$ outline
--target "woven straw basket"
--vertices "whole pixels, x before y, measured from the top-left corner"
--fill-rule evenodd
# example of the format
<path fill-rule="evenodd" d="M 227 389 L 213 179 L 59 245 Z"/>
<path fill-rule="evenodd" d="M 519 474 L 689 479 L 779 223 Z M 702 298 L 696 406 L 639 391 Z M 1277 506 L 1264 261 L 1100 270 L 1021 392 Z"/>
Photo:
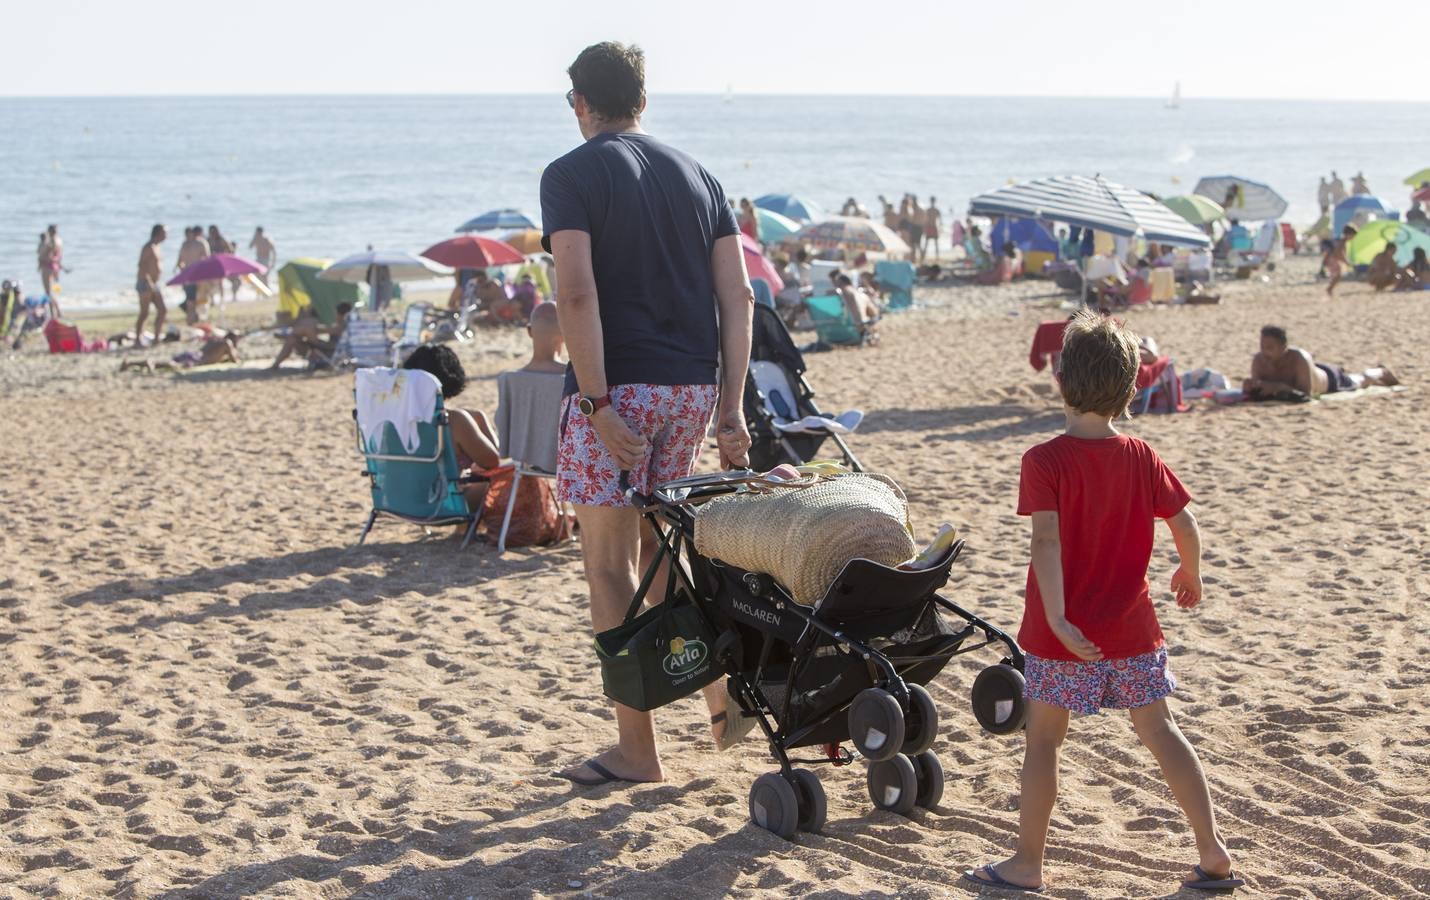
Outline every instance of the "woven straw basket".
<path fill-rule="evenodd" d="M 862 557 L 891 567 L 910 559 L 916 552 L 909 525 L 906 498 L 894 480 L 880 474 L 844 474 L 820 479 L 806 486 L 771 486 L 758 491 L 715 499 L 700 507 L 696 516 L 695 547 L 699 553 L 751 571 L 769 574 L 786 587 L 798 603 L 812 606 L 820 600 L 848 561 Z"/>

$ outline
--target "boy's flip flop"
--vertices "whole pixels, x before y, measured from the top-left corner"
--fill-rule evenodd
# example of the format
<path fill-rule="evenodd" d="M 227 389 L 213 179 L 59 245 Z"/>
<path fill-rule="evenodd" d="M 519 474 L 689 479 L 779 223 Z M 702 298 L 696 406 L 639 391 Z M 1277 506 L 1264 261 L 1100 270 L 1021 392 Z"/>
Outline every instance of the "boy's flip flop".
<path fill-rule="evenodd" d="M 1231 870 L 1225 876 L 1212 876 L 1196 864 L 1193 869 L 1198 878 L 1182 882 L 1182 888 L 1213 891 L 1231 890 L 1245 885 L 1245 879 L 1237 878 Z"/>
<path fill-rule="evenodd" d="M 985 887 L 989 887 L 1016 892 L 1041 894 L 1044 890 L 1046 885 L 1028 886 L 1016 884 L 1007 880 L 1000 875 L 991 863 L 974 870 L 965 870 L 962 875 L 963 880 Z M 979 872 L 986 873 L 988 877 L 979 877 Z"/>
<path fill-rule="evenodd" d="M 598 762 L 591 760 L 582 764 L 596 774 L 596 778 L 580 777 L 570 772 L 562 771 L 553 773 L 556 777 L 568 780 L 579 786 L 592 787 L 611 783 L 628 782 L 633 780 L 616 775 Z"/>

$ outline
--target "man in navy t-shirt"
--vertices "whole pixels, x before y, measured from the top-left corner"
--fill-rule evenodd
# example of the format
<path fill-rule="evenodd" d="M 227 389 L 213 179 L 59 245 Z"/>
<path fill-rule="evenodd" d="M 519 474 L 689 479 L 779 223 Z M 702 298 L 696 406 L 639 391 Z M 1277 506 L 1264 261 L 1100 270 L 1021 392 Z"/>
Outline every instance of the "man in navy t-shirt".
<path fill-rule="evenodd" d="M 637 588 L 636 575 L 654 560 L 657 540 L 624 497 L 620 475 L 625 472 L 630 487 L 643 492 L 690 473 L 714 413 L 722 467 L 746 465 L 749 442 L 741 402 L 749 357 L 753 298 L 736 224 L 721 185 L 693 159 L 643 132 L 639 121 L 645 106 L 643 53 L 636 47 L 607 42 L 585 48 L 568 70 L 573 87 L 567 95 L 586 143 L 546 167 L 541 184 L 544 242 L 556 260 L 558 316 L 570 358 L 558 458 L 558 497 L 576 506 L 594 627 L 598 633 L 620 624 Z M 560 774 L 579 784 L 663 780 L 650 713 L 616 705 L 619 740 L 615 747 Z M 716 741 L 725 747 L 748 728 L 747 720 L 728 721 L 724 688 L 718 683 L 705 691 Z M 664 596 L 659 583 L 650 596 Z"/>

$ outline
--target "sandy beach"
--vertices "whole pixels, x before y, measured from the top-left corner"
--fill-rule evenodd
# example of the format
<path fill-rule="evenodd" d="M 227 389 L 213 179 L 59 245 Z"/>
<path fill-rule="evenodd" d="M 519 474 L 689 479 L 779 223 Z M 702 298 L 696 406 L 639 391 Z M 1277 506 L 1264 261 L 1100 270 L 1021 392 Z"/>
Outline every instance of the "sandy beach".
<path fill-rule="evenodd" d="M 905 818 L 871 811 L 861 766 L 820 770 L 831 805 L 826 831 L 788 843 L 749 824 L 746 801 L 752 779 L 774 767 L 759 740 L 715 754 L 697 697 L 659 711 L 668 783 L 582 790 L 549 775 L 602 749 L 614 735 L 591 647 L 578 547 L 496 552 L 386 519 L 354 550 L 370 499 L 351 430 L 352 377 L 235 368 L 152 375 L 116 372 L 123 352 L 55 357 L 31 350 L 0 361 L 6 477 L 0 480 L 0 642 L 8 673 L 0 687 L 0 896 L 126 897 L 971 896 L 958 873 L 1007 854 L 1015 831 L 1021 740 L 983 734 L 968 709 L 967 689 L 990 655 L 963 656 L 930 686 L 944 719 L 937 745 L 949 780 L 940 808 Z M 1430 505 L 1430 323 L 1423 294 L 1377 294 L 1354 282 L 1329 301 L 1305 257 L 1286 261 L 1268 282 L 1230 282 L 1220 306 L 1152 309 L 1127 315 L 1185 369 L 1206 365 L 1240 379 L 1264 323 L 1285 324 L 1294 343 L 1349 368 L 1389 364 L 1410 389 L 1346 402 L 1215 407 L 1127 422 L 1126 430 L 1150 441 L 1191 490 L 1206 544 L 1206 602 L 1191 612 L 1167 602 L 1173 542 L 1160 530 L 1151 575 L 1179 686 L 1171 706 L 1201 755 L 1247 897 L 1409 897 L 1430 894 L 1430 615 L 1430 543 L 1423 518 Z M 1038 282 L 919 289 L 920 310 L 885 319 L 880 347 L 809 355 L 810 378 L 826 408 L 862 407 L 869 416 L 852 443 L 865 463 L 905 486 L 921 542 L 945 520 L 958 526 L 970 545 L 945 593 L 1011 631 L 1021 615 L 1029 526 L 1014 514 L 1021 452 L 1063 427 L 1050 376 L 1028 368 L 1027 347 L 1037 322 L 1058 317 L 1056 289 Z M 1195 856 L 1189 830 L 1125 717 L 1073 721 L 1047 859 L 1051 897 L 1173 897 Z M 494 407 L 497 372 L 520 365 L 526 339 L 519 331 L 487 331 L 458 350 L 474 379 L 464 405 Z M 252 339 L 244 353 L 271 359 L 272 339 Z"/>

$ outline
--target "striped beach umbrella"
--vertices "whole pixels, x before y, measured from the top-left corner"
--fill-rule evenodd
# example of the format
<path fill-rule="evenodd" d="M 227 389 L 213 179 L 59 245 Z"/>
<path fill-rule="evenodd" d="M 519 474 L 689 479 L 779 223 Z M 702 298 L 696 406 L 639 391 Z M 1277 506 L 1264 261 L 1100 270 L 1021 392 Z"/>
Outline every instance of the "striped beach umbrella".
<path fill-rule="evenodd" d="M 832 216 L 820 221 L 807 225 L 795 234 L 793 240 L 820 249 L 840 249 L 896 255 L 908 254 L 910 249 L 907 243 L 898 235 L 880 222 L 858 217 Z"/>

